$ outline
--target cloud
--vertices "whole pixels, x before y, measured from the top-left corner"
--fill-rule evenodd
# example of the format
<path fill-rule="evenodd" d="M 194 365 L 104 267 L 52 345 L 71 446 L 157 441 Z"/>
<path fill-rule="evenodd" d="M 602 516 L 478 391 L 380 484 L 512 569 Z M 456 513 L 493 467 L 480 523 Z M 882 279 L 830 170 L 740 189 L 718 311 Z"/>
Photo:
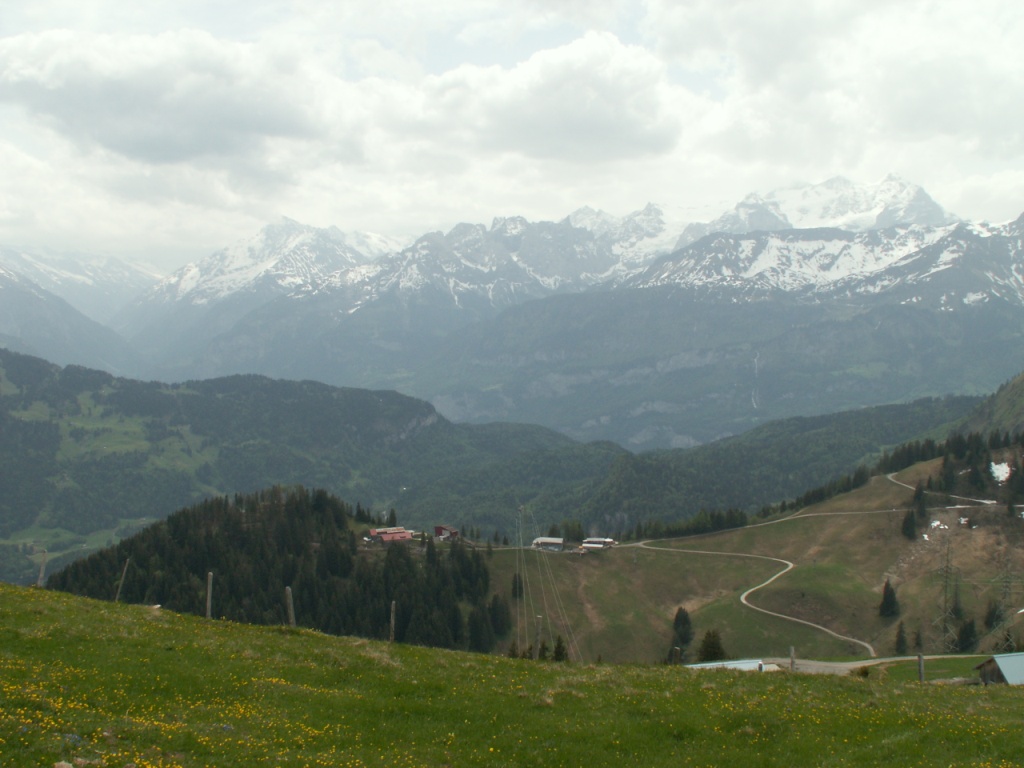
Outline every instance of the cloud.
<path fill-rule="evenodd" d="M 9 38 L 0 42 L 0 100 L 21 105 L 69 140 L 82 145 L 93 145 L 144 163 L 179 163 L 207 158 L 251 155 L 261 150 L 266 140 L 275 138 L 308 139 L 321 131 L 314 112 L 316 100 L 297 60 L 265 54 L 248 45 L 217 40 L 203 31 L 181 31 L 152 36 L 115 37 L 61 31 Z"/>
<path fill-rule="evenodd" d="M 428 77 L 416 95 L 420 113 L 405 123 L 404 129 L 415 134 L 431 133 L 447 142 L 460 142 L 477 150 L 515 153 L 536 160 L 558 160 L 576 163 L 605 163 L 672 149 L 682 125 L 676 100 L 680 94 L 669 84 L 664 67 L 644 49 L 624 45 L 609 33 L 589 33 L 566 45 L 539 52 L 513 68 L 462 66 L 440 76 Z"/>
<path fill-rule="evenodd" d="M 962 215 L 997 219 L 1018 214 L 1024 192 L 1024 58 L 1017 52 L 1024 33 L 1024 6 L 1013 0 L 735 0 L 436 0 L 350 0 L 341 4 L 312 0 L 161 0 L 126 5 L 105 0 L 37 0 L 0 16 L 0 166 L 0 240 L 78 243 L 97 249 L 132 250 L 133 239 L 169 254 L 185 241 L 213 250 L 282 213 L 310 223 L 411 234 L 510 213 L 554 219 L 585 203 L 621 214 L 652 201 L 694 209 L 709 200 L 725 209 L 749 192 L 840 175 L 871 182 L 892 171 L 923 185 L 940 202 Z"/>
<path fill-rule="evenodd" d="M 776 178 L 783 174 L 817 181 L 835 172 L 870 178 L 895 171 L 929 187 L 953 187 L 956 173 L 964 177 L 996 162 L 1019 167 L 1024 149 L 1024 62 L 1018 44 L 1024 33 L 1024 6 L 1004 0 L 950 0 L 941 4 L 916 0 L 780 0 L 769 8 L 756 0 L 674 2 L 649 0 L 643 27 L 652 49 L 683 72 L 685 80 L 717 103 L 705 116 L 703 137 L 694 149 L 714 153 L 724 164 L 768 167 Z"/>

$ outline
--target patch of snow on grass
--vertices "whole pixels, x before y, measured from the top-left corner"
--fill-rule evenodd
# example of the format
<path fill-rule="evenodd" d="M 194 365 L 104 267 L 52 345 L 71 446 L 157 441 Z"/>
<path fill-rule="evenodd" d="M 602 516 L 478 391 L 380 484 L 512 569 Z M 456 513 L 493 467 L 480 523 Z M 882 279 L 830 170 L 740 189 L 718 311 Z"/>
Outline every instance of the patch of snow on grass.
<path fill-rule="evenodd" d="M 1010 472 L 1009 464 L 1005 462 L 997 464 L 994 461 L 990 466 L 990 472 L 997 483 L 1002 484 L 1009 478 Z"/>

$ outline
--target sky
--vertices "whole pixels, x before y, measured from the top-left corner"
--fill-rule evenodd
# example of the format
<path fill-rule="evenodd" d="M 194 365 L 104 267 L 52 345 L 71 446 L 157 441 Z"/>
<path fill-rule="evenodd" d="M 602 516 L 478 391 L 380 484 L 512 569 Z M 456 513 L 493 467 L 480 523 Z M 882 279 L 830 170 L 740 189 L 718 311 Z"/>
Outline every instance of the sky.
<path fill-rule="evenodd" d="M 892 172 L 923 187 L 942 207 L 963 218 L 1001 222 L 1024 212 L 1024 5 L 1017 0 L 441 0 L 37 0 L 6 4 L 0 22 L 0 245 L 30 250 L 112 256 L 171 270 L 253 234 L 282 215 L 309 224 L 410 238 L 465 222 L 489 224 L 496 215 L 558 221 L 585 204 L 620 217 L 655 201 L 685 220 L 710 221 L 749 194 L 840 176 L 873 184 Z"/>

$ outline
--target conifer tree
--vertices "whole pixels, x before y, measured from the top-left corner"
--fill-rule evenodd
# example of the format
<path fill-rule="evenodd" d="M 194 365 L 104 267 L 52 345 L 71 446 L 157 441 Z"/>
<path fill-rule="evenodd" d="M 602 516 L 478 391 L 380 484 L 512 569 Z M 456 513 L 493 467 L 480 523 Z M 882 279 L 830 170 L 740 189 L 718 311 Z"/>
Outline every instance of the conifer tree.
<path fill-rule="evenodd" d="M 703 637 L 698 650 L 697 658 L 698 662 L 709 662 L 727 659 L 728 657 L 723 645 L 720 634 L 717 630 L 708 630 Z"/>
<path fill-rule="evenodd" d="M 549 657 L 549 650 L 546 639 L 542 639 L 539 647 L 537 651 L 537 661 L 546 661 Z"/>
<path fill-rule="evenodd" d="M 901 529 L 902 534 L 909 540 L 913 541 L 917 539 L 917 523 L 915 511 L 909 510 L 904 514 Z"/>
<path fill-rule="evenodd" d="M 906 655 L 908 648 L 908 644 L 903 622 L 901 621 L 898 626 L 894 647 L 895 653 L 900 656 Z"/>
<path fill-rule="evenodd" d="M 553 653 L 553 660 L 557 662 L 564 662 L 568 661 L 568 652 L 562 636 L 558 634 Z"/>
<path fill-rule="evenodd" d="M 968 653 L 974 650 L 977 643 L 977 631 L 974 619 L 971 619 L 962 623 L 957 633 L 956 646 L 957 650 L 962 653 Z"/>
<path fill-rule="evenodd" d="M 668 656 L 670 662 L 678 662 L 693 638 L 693 630 L 691 621 L 688 613 L 685 608 L 679 607 L 676 612 L 673 621 L 673 631 Z"/>
<path fill-rule="evenodd" d="M 512 580 L 511 595 L 513 599 L 521 599 L 524 594 L 524 587 L 522 578 L 518 572 L 514 572 Z"/>
<path fill-rule="evenodd" d="M 899 615 L 900 610 L 895 591 L 891 584 L 889 579 L 884 583 L 882 600 L 879 606 L 879 615 L 884 618 L 892 618 Z"/>

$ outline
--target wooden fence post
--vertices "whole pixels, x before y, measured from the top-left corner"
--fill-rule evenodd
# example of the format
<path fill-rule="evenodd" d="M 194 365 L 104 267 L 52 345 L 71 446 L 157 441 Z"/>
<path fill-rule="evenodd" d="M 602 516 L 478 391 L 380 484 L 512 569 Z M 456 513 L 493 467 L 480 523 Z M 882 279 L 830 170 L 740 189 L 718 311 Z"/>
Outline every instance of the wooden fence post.
<path fill-rule="evenodd" d="M 285 586 L 285 597 L 289 626 L 294 627 L 296 626 L 295 614 L 293 601 L 292 590 L 290 586 Z"/>

